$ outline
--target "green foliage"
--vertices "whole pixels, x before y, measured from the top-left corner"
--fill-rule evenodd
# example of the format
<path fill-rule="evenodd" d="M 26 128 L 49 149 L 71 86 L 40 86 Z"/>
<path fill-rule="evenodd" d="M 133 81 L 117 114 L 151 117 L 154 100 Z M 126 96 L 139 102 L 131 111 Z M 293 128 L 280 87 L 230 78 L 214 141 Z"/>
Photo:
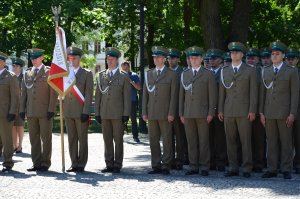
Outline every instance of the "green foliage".
<path fill-rule="evenodd" d="M 81 61 L 81 65 L 85 68 L 95 68 L 96 64 L 96 60 L 95 56 L 91 55 L 86 55 L 82 57 Z"/>
<path fill-rule="evenodd" d="M 140 30 L 139 27 L 139 5 L 140 1 L 134 0 L 113 0 L 109 1 L 103 0 L 30 0 L 26 1 L 22 0 L 6 0 L 0 2 L 0 50 L 9 53 L 15 52 L 20 56 L 21 50 L 34 47 L 42 48 L 46 50 L 46 60 L 50 62 L 55 40 L 53 16 L 51 10 L 51 5 L 62 5 L 62 11 L 59 24 L 65 29 L 68 45 L 70 45 L 74 42 L 79 43 L 85 41 L 100 41 L 105 40 L 109 45 L 113 45 L 120 48 L 125 52 L 125 56 L 132 60 L 138 51 Z M 148 38 L 149 27 L 152 27 L 154 32 L 153 45 L 159 45 L 167 47 L 173 47 L 183 50 L 187 48 L 187 45 L 196 45 L 203 46 L 205 38 L 203 38 L 203 32 L 200 21 L 200 15 L 206 13 L 200 13 L 199 5 L 199 1 L 195 0 L 145 0 L 145 20 L 146 28 L 145 37 Z M 299 47 L 300 25 L 300 2 L 297 0 L 252 0 L 252 7 L 248 38 L 249 44 L 258 47 L 268 46 L 269 43 L 277 39 L 295 47 Z M 225 42 L 229 37 L 232 18 L 233 6 L 233 0 L 224 0 L 219 1 L 221 10 L 220 15 Z M 185 36 L 184 28 L 185 24 L 184 17 L 186 5 L 190 7 L 191 18 L 188 25 L 189 35 Z"/>

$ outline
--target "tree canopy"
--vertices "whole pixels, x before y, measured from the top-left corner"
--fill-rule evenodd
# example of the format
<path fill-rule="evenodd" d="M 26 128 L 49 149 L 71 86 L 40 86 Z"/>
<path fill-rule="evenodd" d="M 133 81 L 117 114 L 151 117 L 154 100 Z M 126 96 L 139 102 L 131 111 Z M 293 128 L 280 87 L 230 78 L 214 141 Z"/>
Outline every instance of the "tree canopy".
<path fill-rule="evenodd" d="M 139 0 L 113 0 L 109 1 L 103 0 L 8 0 L 0 2 L 0 25 L 2 29 L 0 33 L 0 50 L 9 54 L 14 52 L 19 56 L 24 49 L 35 47 L 44 48 L 50 60 L 54 44 L 54 25 L 51 5 L 62 5 L 60 24 L 66 31 L 68 45 L 84 40 L 89 41 L 101 41 L 105 40 L 108 45 L 112 45 L 120 48 L 125 52 L 125 56 L 132 60 L 139 49 L 139 36 L 140 32 L 139 23 L 139 6 L 141 1 L 145 2 L 145 47 L 150 56 L 151 46 L 158 45 L 177 48 L 183 50 L 192 45 L 197 45 L 206 48 L 218 48 L 226 50 L 229 41 L 240 41 L 258 48 L 268 46 L 271 41 L 280 40 L 288 45 L 299 48 L 300 24 L 300 1 L 296 0 Z"/>

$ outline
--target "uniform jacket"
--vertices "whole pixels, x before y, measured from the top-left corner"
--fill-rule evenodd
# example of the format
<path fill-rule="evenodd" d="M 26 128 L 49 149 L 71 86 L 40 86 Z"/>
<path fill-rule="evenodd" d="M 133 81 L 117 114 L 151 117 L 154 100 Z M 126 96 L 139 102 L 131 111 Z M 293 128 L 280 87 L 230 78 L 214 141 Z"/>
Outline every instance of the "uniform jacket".
<path fill-rule="evenodd" d="M 208 70 L 203 67 L 201 67 L 195 77 L 193 77 L 193 70 L 189 69 L 183 72 L 183 84 L 187 86 L 187 85 L 192 84 L 192 89 L 185 90 L 181 81 L 180 88 L 179 113 L 180 116 L 184 116 L 186 118 L 205 118 L 209 115 L 215 116 L 215 114 L 217 103 L 217 86 L 215 78 L 212 72 Z"/>
<path fill-rule="evenodd" d="M 232 65 L 223 67 L 223 77 L 225 85 L 229 87 L 232 81 L 233 83 L 232 87 L 228 89 L 224 87 L 221 81 L 219 88 L 219 104 L 218 108 L 220 112 L 224 113 L 224 117 L 247 117 L 248 113 L 252 112 L 253 113 L 257 113 L 258 95 L 258 87 L 257 80 L 256 69 L 249 66 L 243 63 L 240 67 L 237 73 L 235 74 Z"/>
<path fill-rule="evenodd" d="M 105 71 L 101 71 L 96 79 L 97 83 L 96 85 L 95 108 L 95 116 L 101 116 L 102 119 L 120 119 L 124 116 L 130 116 L 131 112 L 131 86 L 129 76 L 125 73 L 118 70 L 111 79 L 108 74 L 108 70 L 103 70 Z M 107 92 L 103 93 L 101 92 L 99 87 L 101 87 L 102 92 L 107 89 Z"/>
<path fill-rule="evenodd" d="M 21 95 L 20 108 L 19 112 L 26 112 L 27 117 L 47 117 L 47 112 L 55 112 L 57 101 L 57 95 L 55 91 L 51 88 L 47 82 L 49 71 L 49 67 L 43 65 L 41 69 L 40 69 L 35 77 L 31 68 L 26 70 L 24 77 L 24 81 L 22 83 L 22 88 Z M 33 86 L 30 88 L 25 87 L 25 82 L 28 87 Z"/>
<path fill-rule="evenodd" d="M 142 114 L 147 115 L 149 120 L 167 120 L 168 115 L 176 117 L 176 112 L 178 105 L 178 92 L 179 88 L 177 73 L 166 67 L 165 67 L 158 78 L 157 75 L 156 69 L 152 69 L 146 72 L 149 88 L 155 86 L 155 91 L 151 92 L 147 91 L 146 82 L 144 84 L 143 91 L 143 95 Z"/>
<path fill-rule="evenodd" d="M 80 67 L 77 72 L 76 75 L 76 85 L 85 99 L 84 105 L 82 105 L 72 92 L 69 92 L 65 97 L 63 103 L 63 107 L 64 115 L 65 117 L 76 118 L 80 118 L 81 114 L 85 114 L 90 115 L 92 102 L 93 92 L 93 86 L 94 88 L 93 81 L 93 75 L 91 71 Z"/>
<path fill-rule="evenodd" d="M 19 89 L 17 77 L 13 74 L 15 73 L 9 72 L 6 68 L 0 76 L 0 117 L 5 117 L 9 114 L 17 114 L 19 99 Z"/>
<path fill-rule="evenodd" d="M 299 91 L 299 86 L 298 71 L 294 68 L 283 64 L 281 68 L 275 76 L 273 66 L 265 67 L 264 72 L 264 76 L 262 77 L 264 81 L 267 86 L 273 82 L 273 86 L 269 89 L 266 88 L 262 81 L 260 92 L 261 97 L 260 108 L 260 113 L 263 113 L 267 119 L 286 119 L 292 113 L 296 118 L 297 114 Z"/>

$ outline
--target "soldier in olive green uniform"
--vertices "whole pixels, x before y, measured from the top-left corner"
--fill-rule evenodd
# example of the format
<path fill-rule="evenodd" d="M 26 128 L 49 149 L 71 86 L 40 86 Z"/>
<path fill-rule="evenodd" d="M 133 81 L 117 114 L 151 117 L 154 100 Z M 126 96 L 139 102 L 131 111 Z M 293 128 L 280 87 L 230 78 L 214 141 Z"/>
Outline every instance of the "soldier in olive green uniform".
<path fill-rule="evenodd" d="M 119 173 L 122 167 L 123 161 L 123 141 L 124 127 L 123 123 L 128 121 L 130 116 L 131 108 L 131 87 L 130 80 L 128 74 L 120 71 L 118 67 L 118 59 L 121 55 L 121 52 L 117 49 L 112 47 L 106 48 L 106 57 L 107 61 L 108 69 L 101 71 L 96 78 L 97 82 L 96 88 L 95 105 L 95 113 L 97 121 L 102 124 L 102 128 L 105 150 L 105 156 L 106 168 L 100 171 L 104 173 L 108 172 Z"/>
<path fill-rule="evenodd" d="M 224 66 L 230 66 L 232 61 L 231 57 L 230 56 L 230 52 L 227 52 L 223 54 L 224 60 Z"/>
<path fill-rule="evenodd" d="M 20 105 L 20 116 L 24 121 L 26 113 L 28 123 L 29 135 L 31 146 L 31 153 L 33 164 L 33 166 L 26 171 L 48 171 L 51 164 L 52 142 L 52 134 L 53 118 L 55 114 L 55 110 L 57 102 L 57 95 L 55 91 L 51 88 L 47 82 L 48 77 L 50 68 L 42 63 L 44 57 L 43 55 L 45 50 L 33 48 L 35 49 L 29 49 L 29 55 L 33 65 L 33 67 L 28 69 L 27 70 L 24 75 L 24 80 L 22 84 L 21 100 Z"/>
<path fill-rule="evenodd" d="M 243 44 L 239 42 L 231 42 L 228 46 L 231 53 L 232 64 L 223 68 L 221 71 L 221 82 L 219 90 L 219 118 L 222 122 L 224 120 L 227 145 L 227 152 L 229 164 L 229 168 L 225 175 L 226 177 L 238 175 L 239 167 L 237 153 L 237 149 L 238 145 L 237 138 L 239 134 L 242 147 L 243 166 L 243 176 L 247 178 L 251 176 L 252 164 L 251 132 L 252 123 L 255 119 L 255 114 L 257 110 L 257 77 L 255 69 L 243 63 L 242 60 L 245 48 Z"/>
<path fill-rule="evenodd" d="M 252 144 L 253 166 L 253 171 L 256 172 L 262 172 L 262 170 L 266 164 L 266 135 L 264 126 L 261 124 L 259 114 L 259 105 L 258 105 L 256 113 L 256 117 L 252 127 Z M 247 49 L 246 56 L 246 63 L 252 67 L 256 69 L 257 75 L 257 81 L 258 91 L 261 84 L 261 71 L 263 66 L 260 63 L 260 52 L 255 48 L 251 48 L 253 47 Z M 258 100 L 259 98 L 259 92 L 258 94 Z"/>
<path fill-rule="evenodd" d="M 17 113 L 19 100 L 19 90 L 17 78 L 14 74 L 8 71 L 5 67 L 5 62 L 8 57 L 5 53 L 0 52 L 0 103 L 0 139 L 2 140 L 3 148 L 3 155 L 4 159 L 2 172 L 7 172 L 11 170 L 14 164 L 12 158 L 14 150 L 13 146 L 12 137 L 12 133 L 13 122 L 15 119 Z"/>
<path fill-rule="evenodd" d="M 149 135 L 151 154 L 151 165 L 153 170 L 148 173 L 153 174 L 161 173 L 165 175 L 170 174 L 170 171 L 173 157 L 172 140 L 172 123 L 175 119 L 178 102 L 178 78 L 175 72 L 168 68 L 164 64 L 168 51 L 164 48 L 156 46 L 152 48 L 154 62 L 156 66 L 156 68 L 148 70 L 145 74 L 145 82 L 143 90 L 143 108 L 142 113 L 144 121 L 148 121 Z M 163 142 L 163 155 L 161 155 L 160 140 L 161 135 Z"/>
<path fill-rule="evenodd" d="M 214 75 L 207 69 L 201 66 L 203 52 L 202 48 L 195 46 L 188 48 L 188 52 L 190 57 L 192 68 L 186 70 L 182 73 L 181 78 L 180 96 L 179 105 L 179 114 L 185 127 L 188 144 L 188 148 L 190 165 L 190 171 L 186 172 L 186 175 L 191 175 L 198 174 L 200 168 L 202 176 L 207 176 L 210 165 L 209 129 L 209 123 L 212 121 L 215 114 L 217 102 L 217 86 Z"/>
<path fill-rule="evenodd" d="M 178 109 L 179 106 L 177 106 L 176 115 L 173 124 L 173 129 L 172 127 L 173 135 L 173 146 L 174 158 L 172 167 L 173 167 L 177 170 L 181 170 L 183 169 L 183 165 L 188 159 L 187 141 L 185 132 L 184 127 L 184 126 L 180 120 Z M 169 65 L 171 70 L 175 71 L 179 81 L 183 70 L 178 64 L 180 60 L 181 53 L 178 49 L 170 48 L 168 53 L 168 59 Z M 175 157 L 176 154 L 176 159 Z"/>
<path fill-rule="evenodd" d="M 225 167 L 227 163 L 226 142 L 224 123 L 219 120 L 218 117 L 214 117 L 212 122 L 210 124 L 210 134 L 209 132 L 210 140 L 211 165 L 210 163 L 210 165 L 211 169 L 215 169 L 219 171 L 225 171 Z M 212 73 L 214 74 L 217 85 L 217 91 L 218 93 L 220 82 L 220 76 L 221 68 L 223 67 L 222 63 L 223 59 L 223 51 L 219 49 L 210 49 L 206 52 L 209 58 L 209 65 L 210 63 Z M 218 112 L 218 110 L 216 110 L 216 115 Z"/>
<path fill-rule="evenodd" d="M 85 100 L 83 104 L 77 99 L 71 91 L 65 97 L 63 103 L 63 111 L 65 119 L 67 133 L 68 133 L 69 148 L 69 152 L 72 164 L 70 168 L 66 172 L 83 172 L 87 162 L 88 158 L 88 133 L 89 119 L 92 102 L 93 92 L 93 75 L 91 71 L 83 68 L 80 65 L 80 61 L 82 54 L 82 50 L 78 48 L 74 47 L 69 47 L 67 50 L 68 59 L 70 63 L 73 67 L 76 78 L 76 85 L 80 92 L 84 97 Z"/>
<path fill-rule="evenodd" d="M 283 174 L 284 179 L 291 179 L 291 174 L 293 157 L 292 126 L 297 113 L 299 94 L 299 86 L 298 71 L 294 68 L 286 65 L 283 61 L 287 47 L 281 42 L 274 42 L 269 45 L 272 50 L 271 58 L 273 63 L 273 66 L 266 67 L 262 72 L 262 84 L 260 92 L 260 109 L 261 121 L 266 127 L 267 143 L 267 157 L 268 171 L 261 177 L 266 178 L 277 177 L 277 167 L 280 157 L 281 163 L 280 168 Z"/>
<path fill-rule="evenodd" d="M 22 153 L 22 145 L 24 133 L 24 121 L 20 118 L 19 114 L 17 114 L 15 119 L 13 127 L 12 134 L 14 149 L 15 153 Z M 16 76 L 17 76 L 19 89 L 20 90 L 19 95 L 20 97 L 21 93 L 21 87 L 23 79 L 23 76 L 22 69 L 25 64 L 25 63 L 22 59 L 18 58 L 12 58 L 13 70 Z M 19 105 L 18 103 L 18 107 L 19 109 Z M 20 111 L 16 112 L 19 113 L 19 112 Z"/>
<path fill-rule="evenodd" d="M 294 161 L 295 174 L 300 174 L 300 107 L 299 105 L 300 97 L 299 97 L 297 114 L 294 122 L 293 133 L 293 140 L 295 152 Z M 298 76 L 300 77 L 300 70 L 297 66 L 299 61 L 300 54 L 299 50 L 293 48 L 289 48 L 286 53 L 286 61 L 287 65 L 294 67 L 295 67 L 298 72 Z"/>
<path fill-rule="evenodd" d="M 261 61 L 262 66 L 264 67 L 272 65 L 271 57 L 271 53 L 270 48 L 266 47 L 264 49 L 263 47 L 260 51 L 260 55 Z"/>

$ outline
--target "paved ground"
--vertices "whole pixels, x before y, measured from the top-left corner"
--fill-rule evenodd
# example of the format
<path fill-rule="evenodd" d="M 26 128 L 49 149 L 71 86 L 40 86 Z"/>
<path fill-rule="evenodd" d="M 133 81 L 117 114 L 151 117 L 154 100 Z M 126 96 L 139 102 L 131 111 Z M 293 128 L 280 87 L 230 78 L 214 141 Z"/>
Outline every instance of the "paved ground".
<path fill-rule="evenodd" d="M 185 177 L 184 172 L 189 168 L 185 166 L 184 171 L 172 171 L 170 176 L 154 175 L 149 175 L 145 173 L 150 170 L 150 152 L 147 138 L 144 134 L 140 145 L 133 143 L 130 135 L 125 135 L 125 146 L 124 167 L 120 174 L 103 174 L 99 171 L 105 167 L 103 155 L 103 143 L 102 134 L 89 134 L 89 160 L 86 169 L 87 172 L 80 174 L 75 174 L 63 173 L 61 167 L 60 138 L 58 134 L 53 134 L 53 148 L 52 165 L 48 173 L 43 173 L 27 172 L 26 169 L 32 166 L 30 155 L 30 148 L 28 134 L 25 134 L 24 143 L 23 154 L 13 157 L 16 163 L 13 172 L 6 174 L 0 173 L 0 198 L 64 198 L 153 198 L 232 198 L 300 198 L 300 175 L 293 175 L 293 180 L 285 180 L 280 176 L 274 179 L 268 180 L 264 180 L 259 177 L 262 174 L 255 174 L 249 179 L 245 179 L 241 177 L 224 178 L 222 172 L 211 172 L 209 177 L 194 176 L 190 177 Z M 65 138 L 66 169 L 70 166 L 66 136 Z"/>

